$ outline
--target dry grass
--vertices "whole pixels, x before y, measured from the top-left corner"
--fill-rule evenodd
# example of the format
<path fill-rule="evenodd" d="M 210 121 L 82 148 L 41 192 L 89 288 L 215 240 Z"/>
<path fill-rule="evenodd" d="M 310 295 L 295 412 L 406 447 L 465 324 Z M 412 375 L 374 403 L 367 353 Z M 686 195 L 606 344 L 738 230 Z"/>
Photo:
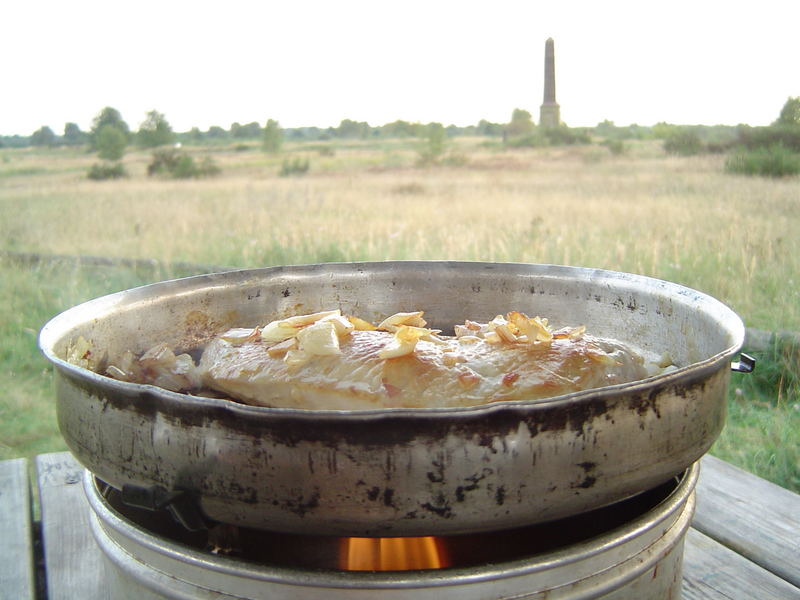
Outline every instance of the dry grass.
<path fill-rule="evenodd" d="M 379 146 L 355 143 L 326 157 L 295 147 L 311 159 L 311 173 L 301 178 L 278 178 L 280 158 L 253 151 L 216 150 L 213 155 L 224 171 L 218 179 L 185 181 L 148 179 L 144 174 L 148 155 L 133 152 L 126 157 L 129 180 L 94 183 L 83 176 L 93 158 L 81 155 L 5 152 L 11 159 L 0 167 L 0 202 L 4 208 L 0 231 L 6 249 L 44 253 L 97 255 L 247 266 L 339 260 L 446 259 L 559 263 L 629 271 L 677 281 L 703 290 L 729 303 L 754 327 L 800 329 L 800 303 L 794 279 L 800 270 L 800 247 L 797 182 L 733 177 L 722 172 L 723 157 L 668 158 L 655 145 L 641 144 L 625 157 L 613 157 L 602 147 L 505 151 L 485 149 L 474 143 L 458 149 L 468 158 L 464 167 L 415 168 L 413 144 Z M 32 170 L 35 174 L 3 176 L 3 170 Z"/>

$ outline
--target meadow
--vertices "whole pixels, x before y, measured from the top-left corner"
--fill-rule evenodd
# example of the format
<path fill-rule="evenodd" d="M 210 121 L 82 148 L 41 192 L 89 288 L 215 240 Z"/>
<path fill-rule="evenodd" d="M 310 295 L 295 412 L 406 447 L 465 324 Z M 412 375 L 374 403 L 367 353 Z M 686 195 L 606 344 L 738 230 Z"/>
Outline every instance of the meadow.
<path fill-rule="evenodd" d="M 282 264 L 395 259 L 466 260 L 567 264 L 632 272 L 674 281 L 708 293 L 731 306 L 751 329 L 800 331 L 800 182 L 797 177 L 780 179 L 739 176 L 723 173 L 724 155 L 668 156 L 656 140 L 627 142 L 626 151 L 617 155 L 600 145 L 509 149 L 490 138 L 455 138 L 440 165 L 419 166 L 419 142 L 411 140 L 287 143 L 280 154 L 264 154 L 257 144 L 187 146 L 183 150 L 198 158 L 210 156 L 222 170 L 216 177 L 182 180 L 146 176 L 149 152 L 129 150 L 123 161 L 129 176 L 120 180 L 90 181 L 85 174 L 97 157 L 75 149 L 0 149 L 0 270 L 3 282 L 0 299 L 0 459 L 64 449 L 55 421 L 52 375 L 36 346 L 37 331 L 49 317 L 85 299 L 150 282 L 225 267 L 258 267 Z M 763 365 L 760 377 L 733 375 L 728 426 L 712 452 L 787 487 L 800 491 L 800 409 L 798 349 L 778 345 L 759 354 Z M 308 158 L 310 169 L 302 176 L 280 177 L 281 163 L 288 156 Z M 101 257 L 121 260 L 107 265 L 74 257 Z"/>

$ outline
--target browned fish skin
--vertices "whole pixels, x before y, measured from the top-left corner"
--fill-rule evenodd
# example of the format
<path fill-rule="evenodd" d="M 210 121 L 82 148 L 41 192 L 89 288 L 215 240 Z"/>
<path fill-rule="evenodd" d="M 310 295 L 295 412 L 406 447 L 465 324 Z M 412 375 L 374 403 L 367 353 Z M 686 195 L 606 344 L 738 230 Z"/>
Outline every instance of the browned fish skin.
<path fill-rule="evenodd" d="M 205 385 L 253 405 L 310 409 L 354 410 L 384 408 L 435 408 L 469 406 L 509 400 L 536 400 L 588 389 L 643 379 L 648 376 L 640 357 L 620 343 L 586 335 L 556 338 L 546 343 L 490 343 L 483 339 L 442 338 L 437 342 L 420 339 L 412 354 L 388 359 L 379 358 L 378 354 L 394 337 L 388 331 L 355 331 L 340 340 L 341 355 L 314 356 L 301 365 L 287 366 L 281 352 L 267 352 L 276 345 L 256 339 L 234 344 L 220 338 L 211 342 L 202 356 L 200 367 Z"/>

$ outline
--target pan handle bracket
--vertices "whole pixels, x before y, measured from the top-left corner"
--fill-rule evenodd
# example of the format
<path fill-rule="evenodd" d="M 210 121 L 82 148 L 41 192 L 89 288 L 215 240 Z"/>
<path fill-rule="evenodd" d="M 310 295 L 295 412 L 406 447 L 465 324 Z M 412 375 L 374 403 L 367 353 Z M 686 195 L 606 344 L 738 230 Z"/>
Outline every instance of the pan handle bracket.
<path fill-rule="evenodd" d="M 750 373 L 754 371 L 756 363 L 756 359 L 748 354 L 741 353 L 738 361 L 731 363 L 731 370 L 736 372 L 745 373 Z"/>
<path fill-rule="evenodd" d="M 153 511 L 167 509 L 174 519 L 189 531 L 199 531 L 208 529 L 208 525 L 195 499 L 188 494 L 181 490 L 168 491 L 164 487 L 156 485 L 148 487 L 124 484 L 121 491 L 121 500 L 126 505 Z"/>

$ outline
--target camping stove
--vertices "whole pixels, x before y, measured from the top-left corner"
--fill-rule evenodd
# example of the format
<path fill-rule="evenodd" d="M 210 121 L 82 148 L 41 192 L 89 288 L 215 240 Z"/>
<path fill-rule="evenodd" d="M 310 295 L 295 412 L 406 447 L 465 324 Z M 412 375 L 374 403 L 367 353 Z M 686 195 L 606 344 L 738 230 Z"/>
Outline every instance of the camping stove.
<path fill-rule="evenodd" d="M 694 511 L 694 490 L 700 465 L 696 462 L 690 469 L 659 486 L 622 501 L 572 517 L 504 531 L 423 538 L 349 538 L 278 533 L 214 523 L 188 529 L 168 506 L 152 511 L 124 503 L 123 494 L 86 472 L 84 485 L 92 510 L 92 530 L 105 558 L 110 599 L 167 599 L 240 598 L 280 600 L 395 599 L 435 600 L 569 598 L 644 599 L 677 599 L 680 595 L 683 542 Z"/>

